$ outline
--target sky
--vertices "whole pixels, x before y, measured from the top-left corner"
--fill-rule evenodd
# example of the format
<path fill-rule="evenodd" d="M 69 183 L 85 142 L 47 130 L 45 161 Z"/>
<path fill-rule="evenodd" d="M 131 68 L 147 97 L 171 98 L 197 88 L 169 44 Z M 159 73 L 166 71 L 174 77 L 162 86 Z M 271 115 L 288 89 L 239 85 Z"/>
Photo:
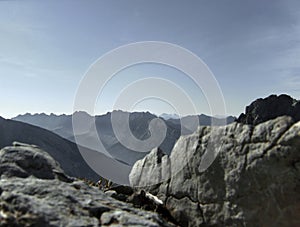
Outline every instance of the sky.
<path fill-rule="evenodd" d="M 153 0 L 149 1 L 137 0 L 53 0 L 35 1 L 1 0 L 0 6 L 0 116 L 7 118 L 26 113 L 72 113 L 77 90 L 91 65 L 107 52 L 126 44 L 145 41 L 156 41 L 172 43 L 190 51 L 203 60 L 215 77 L 225 100 L 227 114 L 238 116 L 254 99 L 272 94 L 286 93 L 300 100 L 300 1 L 294 0 L 223 0 L 192 0 L 188 1 L 168 0 Z M 146 63 L 129 67 L 115 74 L 105 87 L 95 104 L 95 113 L 100 114 L 111 111 L 122 91 L 142 78 L 157 77 L 171 81 L 190 96 L 199 113 L 210 114 L 209 104 L 204 93 L 182 72 L 166 65 Z M 159 99 L 143 99 L 128 110 L 149 111 L 159 114 L 166 112 L 175 112 L 176 107 Z"/>

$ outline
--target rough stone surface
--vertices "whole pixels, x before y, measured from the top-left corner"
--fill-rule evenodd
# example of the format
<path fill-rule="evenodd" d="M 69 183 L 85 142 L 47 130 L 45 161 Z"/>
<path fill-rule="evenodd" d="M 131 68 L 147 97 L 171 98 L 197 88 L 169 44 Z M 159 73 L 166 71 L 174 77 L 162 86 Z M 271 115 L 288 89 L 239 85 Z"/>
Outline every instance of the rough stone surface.
<path fill-rule="evenodd" d="M 13 146 L 4 148 L 5 149 L 0 150 L 0 160 L 1 164 L 0 169 L 0 174 L 1 178 L 6 177 L 17 177 L 24 178 L 32 176 L 42 179 L 57 179 L 68 182 L 72 182 L 72 178 L 68 177 L 63 171 L 60 167 L 58 163 L 46 152 L 38 148 L 37 146 L 14 142 Z"/>
<path fill-rule="evenodd" d="M 294 99 L 287 95 L 272 95 L 263 99 L 261 98 L 256 100 L 246 107 L 246 112 L 240 115 L 236 122 L 256 125 L 263 122 L 273 119 L 277 117 L 286 115 L 292 117 L 294 121 L 300 121 L 300 102 Z"/>
<path fill-rule="evenodd" d="M 155 195 L 162 200 L 173 217 L 183 226 L 300 226 L 300 122 L 295 123 L 291 117 L 283 116 L 255 126 L 237 123 L 215 128 L 209 127 L 200 127 L 193 135 L 181 137 L 176 144 L 170 156 L 162 155 L 160 151 L 155 149 L 147 156 L 135 164 L 130 175 L 130 181 L 133 186 L 141 188 Z M 199 168 L 208 150 L 218 151 L 215 161 L 205 170 Z"/>
<path fill-rule="evenodd" d="M 18 143 L 13 146 L 4 148 L 0 152 L 0 164 L 1 168 L 0 177 L 0 226 L 62 226 L 147 226 L 151 227 L 160 226 L 174 226 L 168 223 L 156 213 L 134 208 L 131 204 L 122 202 L 110 197 L 96 187 L 91 187 L 82 181 L 77 180 L 69 177 L 63 172 L 57 163 L 48 154 L 37 147 Z M 129 192 L 129 189 L 125 189 L 115 188 L 118 190 Z"/>

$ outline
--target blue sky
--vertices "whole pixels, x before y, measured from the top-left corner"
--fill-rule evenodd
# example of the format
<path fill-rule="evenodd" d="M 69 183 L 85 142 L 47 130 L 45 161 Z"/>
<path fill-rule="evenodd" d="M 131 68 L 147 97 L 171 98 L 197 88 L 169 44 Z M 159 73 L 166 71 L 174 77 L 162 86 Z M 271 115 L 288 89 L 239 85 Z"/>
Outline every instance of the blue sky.
<path fill-rule="evenodd" d="M 21 113 L 31 112 L 62 113 L 71 113 L 76 92 L 80 82 L 90 65 L 107 52 L 122 45 L 142 41 L 162 41 L 177 44 L 197 54 L 208 66 L 215 76 L 222 90 L 225 100 L 228 114 L 237 115 L 244 111 L 244 107 L 256 98 L 273 94 L 287 93 L 300 100 L 300 2 L 296 0 L 244 0 L 224 0 L 186 1 L 168 0 L 164 1 L 154 0 L 149 1 L 131 0 L 94 1 L 90 0 L 15 1 L 0 1 L 0 95 L 1 116 L 9 118 Z M 121 88 L 136 79 L 151 76 L 159 76 L 173 81 L 190 95 L 202 112 L 210 114 L 204 97 L 183 74 L 167 67 L 145 66 L 134 67 L 119 73 L 108 85 L 102 98 L 95 107 L 98 114 L 109 111 Z M 149 100 L 138 105 L 136 110 L 148 110 L 158 113 L 172 111 L 168 105 Z"/>

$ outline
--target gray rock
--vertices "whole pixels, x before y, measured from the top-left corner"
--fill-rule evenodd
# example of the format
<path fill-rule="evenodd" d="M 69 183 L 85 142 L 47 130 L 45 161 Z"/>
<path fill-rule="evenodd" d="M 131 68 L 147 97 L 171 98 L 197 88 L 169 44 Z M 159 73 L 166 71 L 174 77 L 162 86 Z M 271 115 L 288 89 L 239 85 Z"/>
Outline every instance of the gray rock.
<path fill-rule="evenodd" d="M 112 198 L 96 187 L 91 187 L 82 181 L 77 180 L 69 177 L 64 173 L 56 161 L 51 158 L 49 154 L 35 146 L 16 143 L 15 146 L 3 148 L 0 152 L 0 164 L 1 168 L 0 177 L 0 226 L 70 226 L 158 226 L 173 226 L 160 217 L 157 213 L 140 210 L 135 208 L 131 205 Z"/>
<path fill-rule="evenodd" d="M 67 182 L 71 182 L 72 178 L 68 177 L 63 171 L 60 167 L 58 163 L 46 152 L 38 148 L 37 146 L 24 144 L 25 143 L 14 142 L 13 146 L 4 148 L 5 149 L 0 150 L 0 162 L 1 160 L 0 174 L 1 178 L 6 177 L 19 177 L 24 178 L 32 176 L 42 179 L 54 179 L 56 178 Z"/>
<path fill-rule="evenodd" d="M 102 226 L 141 226 L 154 227 L 158 227 L 162 224 L 160 219 L 155 215 L 151 213 L 145 214 L 143 219 L 141 217 L 141 212 L 140 214 L 136 214 L 128 212 L 124 210 L 113 210 L 115 211 L 105 212 L 101 217 L 101 222 Z"/>
<path fill-rule="evenodd" d="M 170 156 L 162 155 L 156 148 L 147 156 L 135 164 L 130 175 L 130 181 L 133 186 L 148 191 L 161 199 L 174 218 L 183 226 L 300 226 L 299 210 L 300 206 L 300 122 L 295 123 L 291 117 L 283 116 L 255 126 L 236 123 L 220 127 L 200 127 L 193 135 L 181 137 L 176 144 Z M 210 165 L 205 166 L 204 158 Z M 204 161 L 203 168 L 199 168 Z"/>

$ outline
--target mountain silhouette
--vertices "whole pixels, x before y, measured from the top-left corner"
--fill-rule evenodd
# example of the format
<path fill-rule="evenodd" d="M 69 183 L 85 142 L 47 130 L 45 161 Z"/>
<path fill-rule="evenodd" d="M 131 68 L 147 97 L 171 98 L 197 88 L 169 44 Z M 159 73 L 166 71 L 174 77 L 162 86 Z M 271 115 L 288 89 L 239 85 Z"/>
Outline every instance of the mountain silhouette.
<path fill-rule="evenodd" d="M 24 122 L 50 130 L 55 133 L 68 140 L 79 143 L 82 146 L 95 150 L 99 150 L 99 138 L 105 148 L 114 158 L 130 165 L 133 165 L 137 160 L 141 159 L 150 152 L 138 152 L 123 145 L 119 140 L 115 134 L 111 119 L 113 114 L 118 115 L 120 119 L 128 115 L 130 132 L 138 140 L 144 141 L 150 138 L 151 134 L 149 130 L 149 125 L 151 121 L 159 117 L 149 112 L 135 112 L 131 113 L 122 111 L 117 111 L 109 112 L 106 114 L 94 117 L 85 112 L 79 111 L 81 112 L 76 112 L 72 115 L 56 115 L 52 114 L 48 115 L 44 114 L 30 114 L 20 115 L 12 119 L 19 121 Z M 165 153 L 169 154 L 180 135 L 187 135 L 193 133 L 197 128 L 196 120 L 201 125 L 207 126 L 212 124 L 219 125 L 232 123 L 235 119 L 234 117 L 220 118 L 215 118 L 201 114 L 203 115 L 187 116 L 180 119 L 174 118 L 169 118 L 166 120 L 161 117 L 159 119 L 165 123 L 166 129 L 166 135 L 161 144 L 157 145 L 153 144 L 153 148 L 159 146 Z M 72 117 L 75 117 L 80 120 L 82 130 L 73 134 Z M 161 128 L 156 128 L 156 133 L 164 129 Z M 120 121 L 120 125 L 124 124 L 124 121 Z M 127 142 L 130 143 L 129 137 Z"/>

